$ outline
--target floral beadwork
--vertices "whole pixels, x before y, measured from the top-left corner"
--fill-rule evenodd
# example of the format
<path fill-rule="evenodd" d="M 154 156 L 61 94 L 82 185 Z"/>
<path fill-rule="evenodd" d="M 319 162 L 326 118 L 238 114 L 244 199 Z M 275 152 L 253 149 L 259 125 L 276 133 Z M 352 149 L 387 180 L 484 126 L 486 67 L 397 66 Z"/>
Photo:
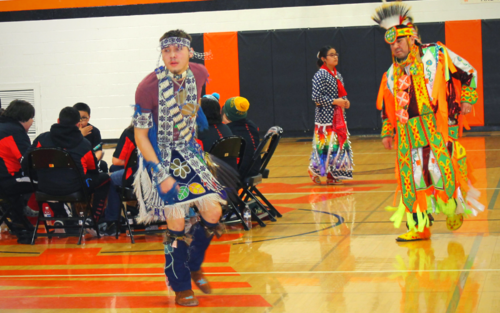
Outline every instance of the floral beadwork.
<path fill-rule="evenodd" d="M 188 166 L 186 161 L 181 162 L 179 159 L 174 159 L 174 160 L 170 165 L 170 166 L 173 171 L 173 175 L 177 177 L 182 177 L 184 180 L 191 171 L 190 167 Z"/>

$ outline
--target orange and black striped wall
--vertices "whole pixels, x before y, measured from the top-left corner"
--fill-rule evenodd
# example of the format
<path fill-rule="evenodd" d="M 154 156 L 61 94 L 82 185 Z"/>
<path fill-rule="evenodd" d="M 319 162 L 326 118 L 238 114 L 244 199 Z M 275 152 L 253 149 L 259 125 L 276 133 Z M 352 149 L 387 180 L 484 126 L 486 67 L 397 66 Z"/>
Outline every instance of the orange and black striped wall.
<path fill-rule="evenodd" d="M 374 26 L 367 27 L 327 28 L 303 30 L 299 29 L 266 31 L 194 34 L 193 46 L 197 51 L 212 51 L 214 59 L 204 61 L 212 79 L 205 89 L 207 93 L 217 92 L 221 94 L 221 104 L 229 97 L 240 95 L 248 98 L 251 104 L 249 116 L 264 130 L 273 125 L 278 125 L 284 128 L 290 136 L 298 136 L 312 133 L 314 117 L 314 105 L 311 100 L 311 80 L 316 70 L 316 54 L 322 45 L 333 45 L 340 54 L 338 69 L 343 75 L 351 106 L 347 116 L 349 128 L 352 133 L 376 133 L 381 129 L 380 113 L 375 108 L 375 100 L 382 75 L 391 64 L 391 52 L 383 37 L 384 33 L 382 29 Z M 450 49 L 467 60 L 478 70 L 479 82 L 478 92 L 481 100 L 475 105 L 475 115 L 468 118 L 469 122 L 473 129 L 494 129 L 500 126 L 500 64 L 497 59 L 500 48 L 500 20 L 472 20 L 419 24 L 419 29 L 423 42 L 442 42 Z"/>

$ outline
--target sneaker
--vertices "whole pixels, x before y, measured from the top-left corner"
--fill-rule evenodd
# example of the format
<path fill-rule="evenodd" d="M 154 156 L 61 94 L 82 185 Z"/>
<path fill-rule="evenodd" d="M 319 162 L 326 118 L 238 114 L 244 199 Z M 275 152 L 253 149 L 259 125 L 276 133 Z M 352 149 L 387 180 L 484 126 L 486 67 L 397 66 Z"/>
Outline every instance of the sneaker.
<path fill-rule="evenodd" d="M 57 220 L 55 221 L 53 226 L 59 227 L 63 227 L 64 225 L 63 221 Z M 54 233 L 58 233 L 63 234 L 61 233 L 66 233 L 65 230 L 66 229 L 60 228 L 56 228 L 55 230 L 54 228 Z"/>
<path fill-rule="evenodd" d="M 158 230 L 158 225 L 150 225 L 152 226 L 148 226 L 145 228 L 145 232 L 146 231 Z"/>
<path fill-rule="evenodd" d="M 85 222 L 85 231 L 93 237 L 97 237 L 97 232 L 94 227 L 93 224 L 93 222 L 91 218 L 87 218 Z M 100 225 L 98 225 L 99 231 L 102 226 Z"/>
<path fill-rule="evenodd" d="M 111 223 L 110 225 L 106 225 L 108 226 L 103 230 L 99 229 L 101 235 L 106 236 L 115 236 L 117 228 L 116 223 Z M 118 234 L 120 234 L 120 231 L 118 231 Z"/>

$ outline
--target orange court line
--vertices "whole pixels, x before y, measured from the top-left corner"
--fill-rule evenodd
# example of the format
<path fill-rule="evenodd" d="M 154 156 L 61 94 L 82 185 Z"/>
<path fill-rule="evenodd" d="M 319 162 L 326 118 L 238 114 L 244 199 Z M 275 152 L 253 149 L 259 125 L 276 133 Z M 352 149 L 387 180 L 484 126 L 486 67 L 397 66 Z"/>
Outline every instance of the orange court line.
<path fill-rule="evenodd" d="M 32 255 L 24 257 L 0 257 L 0 266 L 12 265 L 16 266 L 21 265 L 71 265 L 94 264 L 141 264 L 158 263 L 162 264 L 166 261 L 163 253 L 159 251 L 154 254 L 136 254 L 132 255 L 128 254 L 118 255 L 98 254 L 102 248 L 73 248 L 71 249 L 46 249 L 42 254 L 35 256 Z M 206 253 L 205 262 L 210 263 L 229 263 L 230 245 L 210 245 Z"/>
<path fill-rule="evenodd" d="M 97 282 L 94 280 L 45 280 L 47 279 L 31 280 L 20 279 L 18 280 L 0 281 L 0 286 L 7 286 L 11 288 L 2 291 L 1 298 L 10 297 L 18 297 L 21 293 L 24 297 L 47 296 L 70 295 L 78 295 L 83 294 L 96 296 L 102 294 L 118 294 L 144 292 L 160 292 L 167 291 L 165 279 L 157 281 L 117 280 L 102 280 Z M 235 282 L 211 281 L 210 284 L 213 289 L 222 289 L 251 288 L 250 284 L 246 282 Z M 0 300 L 0 307 L 2 306 Z"/>
<path fill-rule="evenodd" d="M 354 185 L 383 184 L 378 181 L 354 181 L 349 184 L 350 186 L 337 185 L 333 186 L 319 186 L 312 183 L 297 184 L 275 183 L 264 183 L 260 185 L 259 189 L 262 193 L 266 194 L 279 193 L 293 193 L 316 192 L 339 192 L 344 191 L 348 192 L 353 191 L 368 191 L 379 188 L 381 186 L 359 187 L 352 186 Z M 386 184 L 391 184 L 395 183 L 395 180 L 388 180 L 383 182 Z"/>
<path fill-rule="evenodd" d="M 28 269 L 18 270 L 19 269 L 11 270 L 0 270 L 0 276 L 26 276 L 27 279 L 31 275 L 35 276 L 40 275 L 58 275 L 71 277 L 71 275 L 79 275 L 114 274 L 118 275 L 122 274 L 126 276 L 130 274 L 140 274 L 163 275 L 163 268 L 159 267 L 154 267 L 150 268 L 100 268 L 78 269 L 40 269 L 32 270 Z M 203 267 L 203 271 L 206 273 L 224 273 L 223 276 L 241 276 L 231 267 Z M 210 276 L 214 276 L 217 274 L 210 274 Z M 226 273 L 232 273 L 231 275 L 227 275 Z M 2 284 L 0 280 L 0 285 Z"/>
<path fill-rule="evenodd" d="M 36 0 L 9 0 L 5 1 L 0 1 L 0 12 L 21 11 L 55 9 L 81 8 L 88 7 L 116 6 L 161 3 L 195 2 L 206 1 L 213 1 L 211 0 L 42 0 L 44 1 Z"/>
<path fill-rule="evenodd" d="M 468 21 L 449 21 L 445 22 L 445 30 L 446 46 L 451 50 L 468 61 L 477 71 L 478 76 L 477 81 L 478 86 L 476 90 L 479 98 L 477 102 L 474 106 L 475 114 L 468 114 L 466 118 L 470 126 L 484 126 L 484 104 L 483 81 L 482 36 L 482 24 L 481 20 L 470 20 Z"/>
<path fill-rule="evenodd" d="M 70 309 L 117 308 L 115 309 L 124 308 L 130 309 L 145 308 L 171 308 L 176 307 L 174 296 L 132 296 L 118 297 L 114 296 L 110 297 L 91 297 L 40 297 L 18 297 L 2 298 L 0 304 L 0 308 L 5 309 Z M 198 308 L 203 307 L 272 307 L 262 296 L 256 295 L 219 295 L 217 296 L 197 296 L 200 303 Z M 94 283 L 94 288 L 99 289 L 99 283 Z"/>

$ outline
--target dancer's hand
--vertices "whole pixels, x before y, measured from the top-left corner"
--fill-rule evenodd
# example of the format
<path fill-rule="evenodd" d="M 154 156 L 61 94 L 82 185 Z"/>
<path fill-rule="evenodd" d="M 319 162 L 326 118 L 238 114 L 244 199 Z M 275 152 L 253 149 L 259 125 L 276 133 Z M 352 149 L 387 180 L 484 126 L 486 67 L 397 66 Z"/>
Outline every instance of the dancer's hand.
<path fill-rule="evenodd" d="M 166 193 L 170 191 L 176 182 L 176 180 L 172 177 L 170 176 L 160 184 L 160 188 L 163 193 Z M 180 187 L 178 185 L 177 187 L 177 191 L 179 191 Z"/>
<path fill-rule="evenodd" d="M 469 114 L 472 110 L 472 106 L 471 104 L 466 102 L 462 102 L 461 105 L 461 112 L 464 116 L 465 115 Z"/>
<path fill-rule="evenodd" d="M 336 105 L 342 108 L 346 108 L 346 106 L 348 101 L 341 98 L 340 98 L 333 100 L 333 105 Z"/>
<path fill-rule="evenodd" d="M 346 102 L 345 109 L 349 109 L 350 107 L 350 101 L 349 100 L 345 100 Z"/>
<path fill-rule="evenodd" d="M 385 137 L 382 139 L 382 143 L 385 149 L 392 150 L 393 148 L 393 138 L 391 137 Z"/>

